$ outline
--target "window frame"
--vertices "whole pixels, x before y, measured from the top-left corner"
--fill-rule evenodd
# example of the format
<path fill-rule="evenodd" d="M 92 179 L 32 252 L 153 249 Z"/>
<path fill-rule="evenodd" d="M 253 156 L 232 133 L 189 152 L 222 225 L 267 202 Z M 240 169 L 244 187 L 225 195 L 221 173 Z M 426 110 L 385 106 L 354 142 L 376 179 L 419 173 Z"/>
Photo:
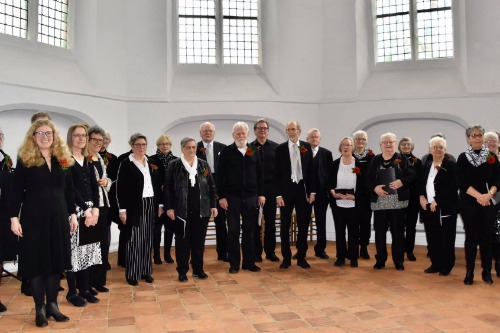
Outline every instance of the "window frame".
<path fill-rule="evenodd" d="M 258 7 L 259 13 L 258 18 L 259 50 L 259 64 L 224 64 L 224 58 L 223 21 L 224 19 L 222 5 L 222 0 L 215 0 L 215 26 L 216 62 L 212 64 L 204 63 L 180 63 L 179 58 L 179 21 L 178 0 L 172 2 L 173 4 L 174 23 L 172 27 L 173 36 L 172 41 L 173 50 L 172 54 L 175 59 L 174 65 L 177 72 L 194 73 L 219 73 L 219 72 L 244 74 L 253 73 L 258 73 L 262 71 L 263 62 L 262 41 L 262 0 L 258 0 Z"/>
<path fill-rule="evenodd" d="M 416 0 L 410 0 L 410 24 L 411 46 L 412 58 L 407 60 L 403 60 L 384 62 L 377 62 L 378 53 L 377 46 L 377 29 L 376 0 L 372 0 L 372 22 L 371 26 L 372 30 L 372 61 L 375 70 L 414 68 L 433 68 L 454 67 L 458 66 L 460 59 L 460 44 L 458 36 L 459 28 L 459 17 L 461 9 L 458 0 L 452 0 L 451 11 L 452 9 L 453 35 L 453 48 L 454 56 L 451 58 L 442 58 L 418 59 L 418 35 L 417 31 L 418 25 L 417 17 Z"/>

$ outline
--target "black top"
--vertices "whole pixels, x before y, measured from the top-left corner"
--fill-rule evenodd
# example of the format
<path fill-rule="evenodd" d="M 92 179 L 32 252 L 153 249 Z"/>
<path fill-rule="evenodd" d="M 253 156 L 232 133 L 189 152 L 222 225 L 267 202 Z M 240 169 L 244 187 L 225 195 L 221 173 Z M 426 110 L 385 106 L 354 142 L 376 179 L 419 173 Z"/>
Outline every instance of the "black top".
<path fill-rule="evenodd" d="M 98 208 L 100 196 L 99 195 L 99 187 L 95 173 L 93 163 L 84 157 L 83 166 L 79 164 L 75 159 L 75 161 L 72 172 L 73 184 L 75 192 L 75 202 L 78 207 L 85 211 L 89 208 L 87 204 L 88 201 L 92 201 L 94 207 Z"/>
<path fill-rule="evenodd" d="M 17 237 L 11 230 L 11 225 L 8 206 L 9 198 L 11 196 L 12 184 L 14 176 L 14 171 L 12 168 L 12 161 L 10 156 L 0 149 L 0 153 L 4 156 L 0 161 L 0 261 L 8 261 L 15 260 L 18 252 L 18 242 Z"/>
<path fill-rule="evenodd" d="M 328 188 L 327 184 L 330 170 L 332 166 L 333 162 L 333 157 L 331 151 L 327 149 L 322 147 L 318 147 L 318 152 L 313 158 L 314 179 L 317 195 L 321 195 L 328 196 Z"/>
<path fill-rule="evenodd" d="M 115 182 L 119 164 L 117 156 L 111 153 L 106 150 L 103 151 L 98 153 L 100 154 L 100 155 L 103 159 L 104 164 L 105 164 L 108 177 L 113 181 Z"/>
<path fill-rule="evenodd" d="M 275 179 L 275 151 L 278 144 L 270 140 L 266 140 L 266 142 L 262 145 L 256 138 L 251 144 L 256 147 L 259 154 L 259 159 L 261 163 L 262 167 L 263 178 L 264 184 L 273 184 Z"/>

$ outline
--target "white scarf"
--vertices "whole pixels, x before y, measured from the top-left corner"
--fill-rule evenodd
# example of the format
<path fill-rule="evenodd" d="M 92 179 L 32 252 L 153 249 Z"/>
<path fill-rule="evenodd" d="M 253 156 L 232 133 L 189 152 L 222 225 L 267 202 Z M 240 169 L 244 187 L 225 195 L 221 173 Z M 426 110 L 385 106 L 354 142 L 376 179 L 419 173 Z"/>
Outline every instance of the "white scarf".
<path fill-rule="evenodd" d="M 189 164 L 184 157 L 184 156 L 181 152 L 181 160 L 185 168 L 189 175 L 189 178 L 191 182 L 191 185 L 193 188 L 196 182 L 197 168 L 198 163 L 197 158 L 195 155 L 194 158 L 193 166 L 190 166 Z"/>
<path fill-rule="evenodd" d="M 475 153 L 471 146 L 470 146 L 466 149 L 465 154 L 468 160 L 473 166 L 477 167 L 485 163 L 490 152 L 489 151 L 486 146 L 483 145 L 481 150 L 479 154 Z"/>

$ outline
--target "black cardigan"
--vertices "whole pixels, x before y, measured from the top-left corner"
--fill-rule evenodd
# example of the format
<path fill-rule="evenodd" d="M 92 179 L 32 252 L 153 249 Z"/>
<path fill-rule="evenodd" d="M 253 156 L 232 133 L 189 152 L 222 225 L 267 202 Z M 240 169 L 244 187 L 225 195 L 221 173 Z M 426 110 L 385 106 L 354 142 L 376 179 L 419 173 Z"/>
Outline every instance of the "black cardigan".
<path fill-rule="evenodd" d="M 366 199 L 365 192 L 366 194 L 366 178 L 363 172 L 362 164 L 359 160 L 355 159 L 355 167 L 359 168 L 360 172 L 356 174 L 355 202 L 355 206 L 360 208 Z M 332 208 L 336 207 L 336 200 L 331 194 L 330 190 L 337 188 L 337 176 L 341 161 L 341 157 L 332 162 L 328 175 L 328 181 L 326 186 L 329 194 L 330 200 L 330 204 Z"/>
<path fill-rule="evenodd" d="M 82 167 L 76 160 L 73 166 L 71 174 L 72 174 L 73 185 L 75 201 L 76 205 L 84 211 L 89 208 L 86 202 L 92 201 L 94 208 L 99 208 L 100 195 L 99 192 L 99 187 L 95 173 L 93 164 L 85 156 Z"/>

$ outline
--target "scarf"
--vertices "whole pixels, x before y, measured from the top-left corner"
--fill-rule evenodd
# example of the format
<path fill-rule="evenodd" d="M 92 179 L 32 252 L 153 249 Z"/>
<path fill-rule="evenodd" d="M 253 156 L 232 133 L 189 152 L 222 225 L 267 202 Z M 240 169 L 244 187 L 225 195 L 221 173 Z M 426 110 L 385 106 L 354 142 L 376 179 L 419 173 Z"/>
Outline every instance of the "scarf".
<path fill-rule="evenodd" d="M 157 158 L 161 161 L 163 166 L 166 171 L 167 168 L 169 163 L 176 158 L 172 153 L 170 150 L 166 155 L 162 153 L 159 149 L 157 149 L 156 154 Z"/>
<path fill-rule="evenodd" d="M 361 160 L 367 156 L 369 149 L 367 148 L 366 147 L 363 153 L 364 154 L 359 154 L 354 148 L 353 155 L 354 155 L 356 159 Z"/>
<path fill-rule="evenodd" d="M 468 160 L 473 166 L 478 167 L 487 161 L 487 157 L 490 153 L 488 149 L 484 144 L 479 154 L 475 153 L 471 146 L 470 146 L 466 149 L 465 154 Z"/>
<path fill-rule="evenodd" d="M 185 168 L 189 175 L 189 178 L 191 182 L 191 185 L 193 188 L 196 183 L 197 168 L 198 164 L 197 158 L 195 155 L 193 165 L 191 167 L 184 157 L 184 156 L 181 152 L 181 160 Z"/>

